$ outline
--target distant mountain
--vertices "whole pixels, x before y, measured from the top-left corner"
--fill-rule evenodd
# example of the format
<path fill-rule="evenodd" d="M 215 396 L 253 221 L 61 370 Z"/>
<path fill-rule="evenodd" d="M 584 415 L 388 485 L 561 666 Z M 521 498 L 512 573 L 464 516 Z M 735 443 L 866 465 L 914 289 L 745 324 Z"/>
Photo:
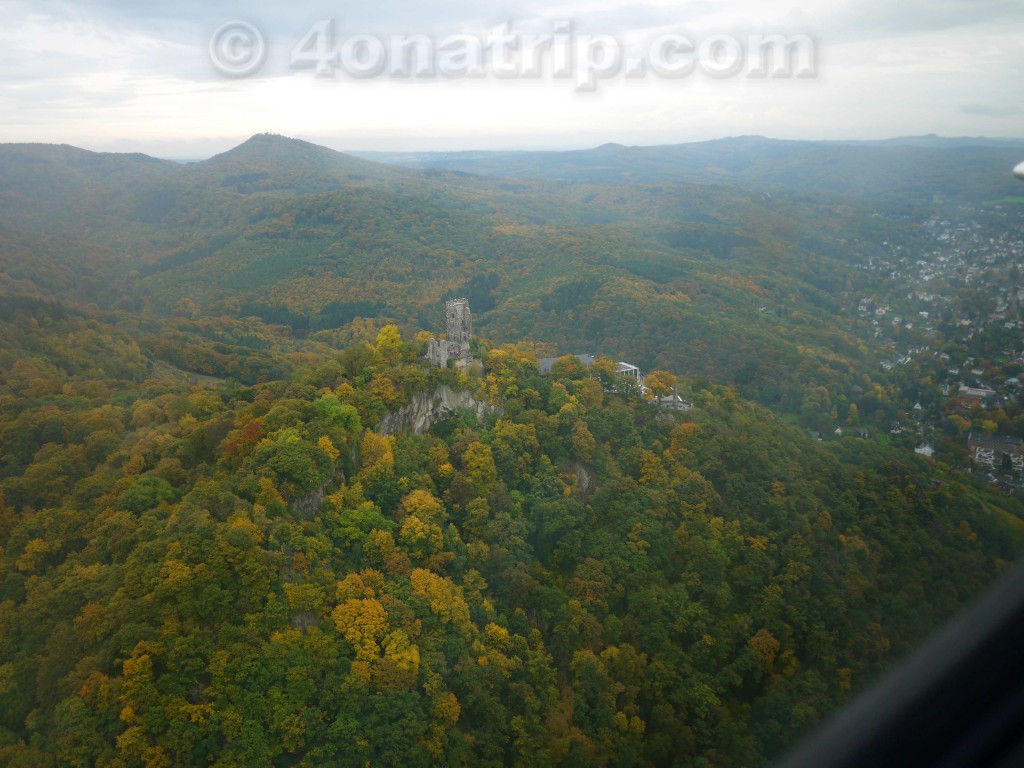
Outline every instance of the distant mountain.
<path fill-rule="evenodd" d="M 97 153 L 65 145 L 27 144 L 0 144 L 0 206 L 24 206 L 20 223 L 43 219 L 49 225 L 87 211 L 90 216 L 111 214 L 153 220 L 161 206 L 153 206 L 153 195 L 165 202 L 187 190 L 208 190 L 246 194 L 274 189 L 300 193 L 318 192 L 356 184 L 416 181 L 423 173 L 372 162 L 298 140 L 270 134 L 257 135 L 231 150 L 204 161 L 185 164 L 139 154 Z"/>
<path fill-rule="evenodd" d="M 959 192 L 983 200 L 1020 191 L 983 181 L 982 167 L 1005 169 L 1016 150 L 993 146 L 938 147 L 820 144 L 742 137 L 694 145 L 646 148 L 611 145 L 570 153 L 469 153 L 420 157 L 415 168 L 387 165 L 279 136 L 258 135 L 233 150 L 200 163 L 186 165 L 134 155 L 105 155 L 50 145 L 0 145 L 0 289 L 192 319 L 229 318 L 265 324 L 254 336 L 341 345 L 383 321 L 411 330 L 438 330 L 437 308 L 448 296 L 470 296 L 479 329 L 497 342 L 533 341 L 560 351 L 603 351 L 647 368 L 657 366 L 736 384 L 759 401 L 790 410 L 799 408 L 811 380 L 825 387 L 867 386 L 875 361 L 841 317 L 842 299 L 864 281 L 853 265 L 881 252 L 886 240 L 912 245 L 918 232 L 901 217 L 958 174 Z M 235 344 L 235 336 L 205 329 L 221 343 Z M 210 364 L 199 372 L 225 376 L 230 372 Z M 504 175 L 489 179 L 462 169 Z"/>
<path fill-rule="evenodd" d="M 743 136 L 712 141 L 673 145 L 643 147 L 606 144 L 590 150 L 530 152 L 354 153 L 362 157 L 406 167 L 443 169 L 492 177 L 535 178 L 579 183 L 654 184 L 702 183 L 732 184 L 769 191 L 784 189 L 903 201 L 957 200 L 995 200 L 1020 193 L 1009 170 L 1024 157 L 1024 140 L 948 139 L 932 136 L 903 138 L 870 142 L 819 142 L 774 140 L 756 136 Z"/>
<path fill-rule="evenodd" d="M 213 253 L 211 242 L 222 245 L 233 239 L 232 228 L 239 226 L 248 197 L 263 200 L 362 187 L 388 187 L 392 189 L 421 185 L 425 172 L 383 165 L 282 136 L 260 134 L 230 151 L 201 162 L 184 164 L 137 154 L 98 153 L 64 145 L 26 144 L 0 144 L 0 233 L 8 233 L 7 248 L 0 248 L 0 287 L 4 277 L 29 281 L 45 291 L 72 292 L 84 299 L 92 291 L 119 285 L 123 274 L 135 270 L 149 271 L 166 256 L 187 261 L 180 253 Z M 29 258 L 19 241 L 31 244 L 36 253 Z M 37 260 L 49 265 L 40 270 Z"/>
<path fill-rule="evenodd" d="M 44 221 L 49 225 L 54 223 L 53 218 L 65 216 L 74 211 L 89 211 L 93 216 L 114 204 L 129 204 L 137 200 L 140 190 L 152 185 L 165 185 L 180 177 L 185 169 L 170 161 L 160 160 L 141 154 L 96 153 L 65 145 L 27 144 L 0 144 L 0 205 L 9 212 L 12 208 L 19 210 L 21 224 Z"/>
<path fill-rule="evenodd" d="M 241 192 L 266 191 L 271 188 L 307 192 L 321 191 L 339 187 L 352 182 L 383 181 L 393 182 L 411 176 L 406 170 L 362 159 L 303 141 L 272 134 L 260 134 L 254 136 L 239 146 L 193 166 L 190 171 L 207 180 L 215 180 L 225 187 Z"/>

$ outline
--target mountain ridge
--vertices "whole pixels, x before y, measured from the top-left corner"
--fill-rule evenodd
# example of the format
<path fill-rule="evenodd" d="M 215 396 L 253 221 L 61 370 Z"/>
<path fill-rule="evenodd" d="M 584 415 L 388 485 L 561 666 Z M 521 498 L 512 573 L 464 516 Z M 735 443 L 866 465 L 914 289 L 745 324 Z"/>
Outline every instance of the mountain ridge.
<path fill-rule="evenodd" d="M 838 171 L 813 158 L 790 170 L 789 187 L 744 185 L 734 181 L 755 159 L 764 139 L 738 136 L 725 142 L 750 151 L 715 152 L 713 169 L 698 183 L 570 183 L 511 177 L 490 179 L 442 169 L 398 168 L 356 158 L 305 141 L 261 134 L 211 160 L 189 166 L 88 153 L 41 147 L 0 146 L 0 225 L 11 247 L 0 251 L 0 284 L 31 280 L 41 292 L 88 303 L 143 306 L 192 318 L 210 315 L 260 319 L 278 334 L 342 345 L 368 321 L 395 323 L 407 330 L 434 329 L 433 308 L 452 295 L 471 295 L 480 328 L 499 341 L 531 340 L 564 349 L 603 349 L 644 366 L 667 366 L 682 373 L 712 372 L 719 380 L 743 382 L 748 393 L 765 392 L 769 402 L 797 408 L 804 395 L 797 388 L 768 386 L 767 381 L 786 377 L 775 368 L 840 355 L 852 371 L 869 371 L 871 357 L 836 317 L 843 295 L 859 282 L 852 262 L 877 253 L 892 236 L 917 237 L 895 218 L 916 205 L 931 204 L 931 193 L 892 204 L 874 196 L 850 197 L 819 187 Z M 615 162 L 635 154 L 650 158 L 648 149 L 608 146 L 602 151 Z M 946 162 L 960 150 L 942 150 L 936 155 Z M 812 156 L 833 151 L 816 144 Z M 773 349 L 773 362 L 763 360 L 764 349 Z"/>
<path fill-rule="evenodd" d="M 927 137 L 906 137 L 876 141 L 814 141 L 769 139 L 758 136 L 736 136 L 702 142 L 648 146 L 602 145 L 593 149 L 500 152 L 396 153 L 353 152 L 356 156 L 406 167 L 449 170 L 495 178 L 530 178 L 575 183 L 661 184 L 726 183 L 771 191 L 785 189 L 807 192 L 825 192 L 856 197 L 873 196 L 893 200 L 930 200 L 935 197 L 959 200 L 970 198 L 997 199 L 1017 193 L 1010 169 L 1024 156 L 1024 140 Z"/>

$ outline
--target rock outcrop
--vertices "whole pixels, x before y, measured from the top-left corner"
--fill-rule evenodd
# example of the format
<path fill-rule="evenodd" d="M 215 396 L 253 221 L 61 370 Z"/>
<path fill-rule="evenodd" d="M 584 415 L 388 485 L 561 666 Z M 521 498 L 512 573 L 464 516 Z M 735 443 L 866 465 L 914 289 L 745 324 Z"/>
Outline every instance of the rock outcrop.
<path fill-rule="evenodd" d="M 415 395 L 410 403 L 384 417 L 376 427 L 376 431 L 385 435 L 392 435 L 410 432 L 417 435 L 425 433 L 430 427 L 446 418 L 456 409 L 468 409 L 473 411 L 478 419 L 493 413 L 502 414 L 502 409 L 479 400 L 467 391 L 456 391 L 443 384 L 431 392 L 420 392 Z"/>
<path fill-rule="evenodd" d="M 326 498 L 329 486 L 334 482 L 334 477 L 319 487 L 304 496 L 297 499 L 292 503 L 292 507 L 301 515 L 304 520 L 311 520 L 318 514 L 321 506 Z"/>

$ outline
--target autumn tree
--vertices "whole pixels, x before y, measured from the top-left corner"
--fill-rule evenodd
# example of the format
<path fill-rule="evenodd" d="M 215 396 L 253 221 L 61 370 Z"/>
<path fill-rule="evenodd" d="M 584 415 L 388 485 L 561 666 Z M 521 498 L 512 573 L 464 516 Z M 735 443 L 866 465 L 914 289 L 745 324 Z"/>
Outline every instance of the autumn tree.
<path fill-rule="evenodd" d="M 396 363 L 401 359 L 402 351 L 402 340 L 396 325 L 385 325 L 381 329 L 377 336 L 375 343 L 375 348 L 377 352 L 383 359 L 389 363 Z"/>
<path fill-rule="evenodd" d="M 645 375 L 645 384 L 653 397 L 658 398 L 666 397 L 674 393 L 677 383 L 677 377 L 671 373 L 661 370 L 654 370 Z"/>

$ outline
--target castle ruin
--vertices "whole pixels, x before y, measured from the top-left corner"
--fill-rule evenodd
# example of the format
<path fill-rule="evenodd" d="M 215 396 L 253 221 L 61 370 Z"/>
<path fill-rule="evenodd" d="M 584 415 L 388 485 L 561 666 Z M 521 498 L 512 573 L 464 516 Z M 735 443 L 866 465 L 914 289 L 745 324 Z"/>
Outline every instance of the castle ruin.
<path fill-rule="evenodd" d="M 472 333 L 472 319 L 468 300 L 464 298 L 448 300 L 445 305 L 446 323 L 446 340 L 430 339 L 428 346 L 427 357 L 431 364 L 440 367 L 447 367 L 449 359 L 458 361 L 463 365 L 468 364 L 472 358 L 470 347 L 470 340 Z"/>

